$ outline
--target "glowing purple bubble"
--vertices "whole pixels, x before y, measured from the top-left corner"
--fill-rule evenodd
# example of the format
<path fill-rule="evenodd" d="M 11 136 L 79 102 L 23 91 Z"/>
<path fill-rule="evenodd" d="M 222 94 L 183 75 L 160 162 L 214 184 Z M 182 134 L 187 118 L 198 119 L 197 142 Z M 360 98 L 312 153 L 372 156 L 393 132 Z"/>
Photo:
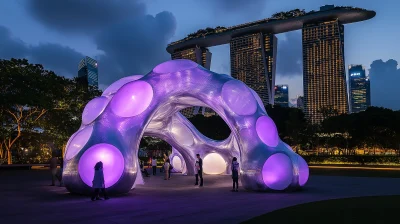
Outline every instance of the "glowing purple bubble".
<path fill-rule="evenodd" d="M 110 95 L 118 91 L 121 87 L 127 83 L 137 80 L 143 77 L 143 75 L 132 75 L 134 76 L 130 76 L 122 78 L 112 84 L 103 92 L 102 96 L 105 96 Z"/>
<path fill-rule="evenodd" d="M 169 73 L 181 71 L 190 69 L 195 68 L 199 66 L 198 64 L 192 61 L 188 60 L 176 59 L 178 60 L 173 60 L 165 62 L 161 64 L 160 64 L 153 69 L 153 72 L 158 73 Z"/>
<path fill-rule="evenodd" d="M 94 175 L 94 167 L 97 162 L 101 161 L 103 164 L 104 179 L 106 188 L 110 187 L 116 183 L 120 178 L 124 170 L 124 159 L 122 153 L 114 146 L 109 144 L 101 143 L 102 144 L 97 144 L 91 147 L 84 153 L 80 159 L 78 167 L 79 173 L 82 180 L 85 184 L 91 187 Z"/>
<path fill-rule="evenodd" d="M 272 119 L 266 116 L 262 116 L 257 119 L 256 125 L 256 129 L 257 135 L 258 135 L 262 142 L 271 147 L 275 147 L 278 145 L 279 141 L 279 137 L 277 131 L 277 129 Z"/>
<path fill-rule="evenodd" d="M 93 130 L 93 126 L 88 126 L 83 129 L 84 130 L 79 131 L 72 136 L 69 141 L 66 147 L 66 151 L 65 158 L 67 160 L 73 159 L 72 158 L 77 155 L 80 150 L 84 147 L 90 138 L 92 134 Z"/>
<path fill-rule="evenodd" d="M 263 180 L 266 185 L 271 189 L 276 190 L 284 190 L 289 186 L 292 181 L 293 175 L 293 168 L 292 163 L 289 157 L 282 153 L 276 153 L 269 157 L 263 166 L 262 173 Z"/>
<path fill-rule="evenodd" d="M 92 123 L 104 110 L 108 104 L 109 102 L 109 98 L 103 96 L 92 99 L 86 106 L 82 114 L 82 123 L 85 125 Z"/>
<path fill-rule="evenodd" d="M 255 99 L 257 100 L 258 104 L 264 113 L 266 113 L 266 111 L 263 103 L 259 96 L 254 90 L 250 88 L 251 91 Z"/>
<path fill-rule="evenodd" d="M 250 115 L 255 113 L 257 108 L 257 103 L 252 93 L 246 85 L 241 82 L 237 80 L 232 80 L 225 83 L 222 88 L 222 97 L 227 105 L 235 114 L 240 115 Z"/>
<path fill-rule="evenodd" d="M 135 81 L 127 84 L 120 88 L 118 92 L 114 96 L 111 102 L 111 107 L 113 112 L 117 115 L 121 117 L 128 117 L 135 116 L 140 114 L 147 109 L 151 102 L 153 98 L 153 90 L 152 86 L 148 83 L 144 81 Z"/>
<path fill-rule="evenodd" d="M 301 156 L 297 155 L 298 157 L 299 176 L 299 184 L 300 186 L 304 186 L 307 182 L 309 177 L 309 168 L 307 163 Z"/>

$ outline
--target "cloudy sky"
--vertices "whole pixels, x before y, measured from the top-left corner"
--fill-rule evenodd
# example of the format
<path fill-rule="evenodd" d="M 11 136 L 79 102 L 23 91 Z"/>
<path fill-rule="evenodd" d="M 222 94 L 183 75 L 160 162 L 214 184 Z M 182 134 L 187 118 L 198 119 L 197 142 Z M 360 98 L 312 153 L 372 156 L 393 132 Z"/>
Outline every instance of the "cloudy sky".
<path fill-rule="evenodd" d="M 400 61 L 400 32 L 398 28 L 400 1 L 394 0 L 367 1 L 363 0 L 188 0 L 67 0 L 62 1 L 46 0 L 2 0 L 0 4 L 0 59 L 19 58 L 28 58 L 31 62 L 39 63 L 61 75 L 69 77 L 76 76 L 78 63 L 83 56 L 87 55 L 99 60 L 99 80 L 102 88 L 122 77 L 135 74 L 145 74 L 158 64 L 171 58 L 165 49 L 169 42 L 183 38 L 189 33 L 205 27 L 228 26 L 266 18 L 277 12 L 299 8 L 307 11 L 318 10 L 320 5 L 331 4 L 346 6 L 350 5 L 375 10 L 378 16 L 370 20 L 345 26 L 345 54 L 346 64 L 363 64 L 370 71 L 372 91 L 372 104 L 400 110 L 400 71 L 397 66 L 397 61 Z M 291 99 L 302 94 L 302 68 L 301 35 L 300 31 L 276 35 L 279 40 L 278 47 L 277 84 L 289 84 Z M 220 73 L 230 74 L 229 44 L 210 48 L 213 54 L 211 70 Z"/>

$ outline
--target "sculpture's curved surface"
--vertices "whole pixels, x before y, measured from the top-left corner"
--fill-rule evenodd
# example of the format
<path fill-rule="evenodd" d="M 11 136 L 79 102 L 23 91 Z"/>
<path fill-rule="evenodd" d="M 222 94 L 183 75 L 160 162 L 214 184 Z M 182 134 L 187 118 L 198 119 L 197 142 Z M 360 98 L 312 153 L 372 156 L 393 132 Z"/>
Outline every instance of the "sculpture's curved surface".
<path fill-rule="evenodd" d="M 248 190 L 280 190 L 302 186 L 308 181 L 308 164 L 288 146 L 279 139 L 275 124 L 268 116 L 257 94 L 243 83 L 227 75 L 217 74 L 209 71 L 189 60 L 174 60 L 160 64 L 145 76 L 134 76 L 121 79 L 110 86 L 101 97 L 95 98 L 87 104 L 82 117 L 82 126 L 70 139 L 67 145 L 63 177 L 64 183 L 69 191 L 79 193 L 89 193 L 91 189 L 91 181 L 94 171 L 94 164 L 100 160 L 104 163 L 105 184 L 110 193 L 126 193 L 141 180 L 138 158 L 138 150 L 140 139 L 144 136 L 158 137 L 166 141 L 176 149 L 188 175 L 193 175 L 195 156 L 198 152 L 204 160 L 204 171 L 210 174 L 230 173 L 230 163 L 233 157 L 238 157 L 240 164 L 242 185 Z M 223 118 L 232 131 L 230 136 L 222 141 L 211 140 L 203 135 L 182 115 L 177 111 L 190 106 L 210 107 Z"/>

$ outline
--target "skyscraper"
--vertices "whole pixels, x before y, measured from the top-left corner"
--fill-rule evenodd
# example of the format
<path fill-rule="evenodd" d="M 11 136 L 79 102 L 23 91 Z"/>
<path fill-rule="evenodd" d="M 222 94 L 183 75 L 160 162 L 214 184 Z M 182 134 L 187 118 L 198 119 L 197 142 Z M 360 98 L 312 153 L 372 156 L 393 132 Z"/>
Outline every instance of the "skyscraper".
<path fill-rule="evenodd" d="M 282 107 L 289 107 L 289 89 L 288 85 L 276 85 L 274 89 L 275 89 L 274 104 Z"/>
<path fill-rule="evenodd" d="M 350 97 L 349 96 L 350 104 L 350 112 L 355 113 L 366 110 L 370 105 L 370 79 L 366 76 L 364 67 L 361 65 L 350 65 L 348 70 L 349 78 L 349 89 L 350 89 L 349 93 Z"/>
<path fill-rule="evenodd" d="M 264 105 L 274 103 L 274 91 L 275 81 L 276 61 L 277 39 L 274 34 L 267 34 L 260 32 L 258 33 L 249 34 L 231 38 L 230 44 L 231 74 L 235 78 L 242 81 L 254 90 L 260 97 Z"/>
<path fill-rule="evenodd" d="M 297 108 L 303 111 L 304 109 L 304 97 L 302 96 L 298 96 L 297 101 Z"/>
<path fill-rule="evenodd" d="M 333 110 L 339 114 L 348 113 L 348 104 L 346 78 L 344 60 L 344 27 L 337 19 L 326 21 L 320 21 L 304 25 L 302 30 L 303 50 L 303 76 L 305 116 L 314 124 L 319 123 L 323 120 L 323 115 L 322 110 L 329 109 Z"/>
<path fill-rule="evenodd" d="M 171 57 L 174 61 L 174 59 L 186 59 L 191 60 L 199 64 L 205 68 L 210 70 L 211 63 L 211 59 L 212 55 L 208 48 L 195 46 L 195 47 L 185 49 L 176 51 L 172 54 L 171 53 Z M 180 111 L 185 117 L 189 118 L 198 113 L 201 112 L 207 116 L 215 115 L 216 114 L 212 109 L 208 108 L 193 107 L 189 107 L 184 109 Z"/>
<path fill-rule="evenodd" d="M 78 79 L 82 84 L 94 86 L 98 88 L 98 66 L 97 61 L 87 56 L 81 60 L 78 66 Z"/>

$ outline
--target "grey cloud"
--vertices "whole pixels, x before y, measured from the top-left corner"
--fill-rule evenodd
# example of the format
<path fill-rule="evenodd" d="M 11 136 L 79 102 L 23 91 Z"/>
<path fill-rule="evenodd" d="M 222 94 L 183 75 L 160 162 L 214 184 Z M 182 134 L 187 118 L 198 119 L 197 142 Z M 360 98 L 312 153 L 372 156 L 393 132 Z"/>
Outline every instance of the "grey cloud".
<path fill-rule="evenodd" d="M 29 51 L 29 49 L 27 45 L 21 40 L 12 37 L 11 33 L 8 28 L 1 26 L 0 27 L 0 58 L 18 58 L 26 56 Z"/>
<path fill-rule="evenodd" d="M 68 34 L 73 31 L 85 34 L 92 38 L 98 49 L 105 53 L 96 57 L 99 62 L 99 82 L 104 85 L 110 84 L 114 81 L 127 75 L 148 73 L 156 64 L 171 59 L 165 49 L 170 39 L 175 34 L 176 24 L 174 16 L 168 12 L 161 12 L 154 16 L 145 15 L 145 7 L 141 0 L 125 0 L 111 1 L 105 0 L 97 1 L 79 0 L 58 1 L 46 0 L 34 0 L 26 5 L 27 10 L 35 18 L 44 25 L 49 28 L 55 29 L 59 32 Z M 51 54 L 58 51 L 72 63 L 64 65 L 69 69 L 77 69 L 77 61 L 75 65 L 71 61 L 76 61 L 76 56 L 83 57 L 82 55 L 75 54 L 72 49 L 60 48 L 56 48 Z M 49 57 L 42 56 L 43 64 L 48 61 L 55 65 L 60 63 Z M 50 51 L 51 46 L 56 47 L 56 45 L 47 45 L 46 49 Z M 40 2 L 40 4 L 35 4 L 31 2 Z"/>
<path fill-rule="evenodd" d="M 400 91 L 399 87 L 400 79 L 400 69 L 396 68 L 398 64 L 396 60 L 391 59 L 385 62 L 382 60 L 377 60 L 373 61 L 370 67 L 369 73 L 371 82 L 371 104 L 374 106 L 384 107 L 396 110 L 400 110 Z"/>
<path fill-rule="evenodd" d="M 145 15 L 145 5 L 139 0 L 98 0 L 94 1 L 84 0 L 64 0 L 60 1 L 54 0 L 27 0 L 25 4 L 27 11 L 37 20 L 48 27 L 63 32 L 69 32 L 73 31 L 82 32 L 89 34 L 103 27 L 122 20 L 131 19 Z"/>
<path fill-rule="evenodd" d="M 102 77 L 102 82 L 109 84 L 119 78 L 134 73 L 139 73 L 143 74 L 149 72 L 154 66 L 171 58 L 165 49 L 170 39 L 175 31 L 176 24 L 174 16 L 168 12 L 162 12 L 154 16 L 146 16 L 134 21 L 126 21 L 106 28 L 95 37 L 95 42 L 100 50 L 106 53 L 100 60 L 104 66 L 104 72 L 109 73 L 113 72 L 113 74 L 108 74 Z M 117 66 L 120 71 L 115 71 L 111 66 Z"/>
<path fill-rule="evenodd" d="M 202 3 L 220 13 L 222 12 L 233 13 L 239 13 L 239 15 L 248 14 L 256 14 L 261 13 L 264 9 L 268 0 L 201 0 Z"/>
<path fill-rule="evenodd" d="M 31 46 L 18 39 L 12 37 L 10 31 L 6 27 L 0 26 L 0 59 L 23 58 L 28 58 L 31 63 L 39 63 L 44 65 L 46 69 L 54 70 L 57 74 L 69 77 L 76 76 L 78 63 L 83 56 L 83 55 L 76 51 L 68 47 L 65 47 L 58 44 L 42 44 Z"/>
<path fill-rule="evenodd" d="M 54 70 L 57 74 L 68 77 L 73 77 L 77 75 L 78 65 L 79 61 L 85 56 L 71 48 L 59 45 L 60 44 L 52 44 L 48 43 L 46 44 L 42 44 L 35 46 L 30 47 L 30 56 L 27 58 L 31 61 L 35 63 L 43 63 L 46 67 L 46 69 Z"/>
<path fill-rule="evenodd" d="M 294 31 L 286 33 L 286 40 L 278 39 L 277 64 L 277 74 L 284 76 L 290 76 L 301 75 L 303 71 L 302 60 L 302 39 L 300 31 Z"/>

